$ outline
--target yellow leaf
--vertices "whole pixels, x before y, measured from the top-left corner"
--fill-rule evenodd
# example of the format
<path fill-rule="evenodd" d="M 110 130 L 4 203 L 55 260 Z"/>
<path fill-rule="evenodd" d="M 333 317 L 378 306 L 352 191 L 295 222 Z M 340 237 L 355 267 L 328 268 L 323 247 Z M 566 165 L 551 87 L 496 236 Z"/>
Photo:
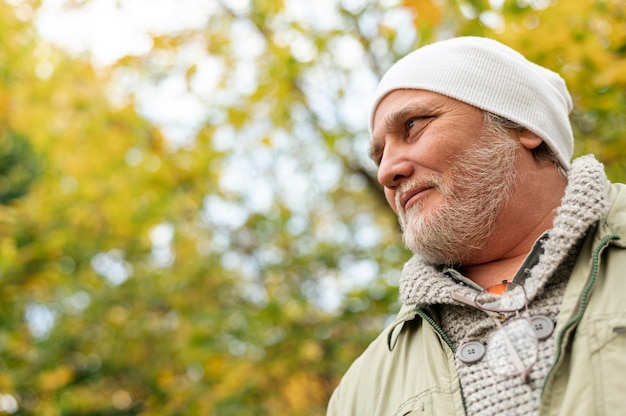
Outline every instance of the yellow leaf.
<path fill-rule="evenodd" d="M 306 341 L 301 347 L 300 354 L 303 359 L 310 361 L 316 361 L 322 359 L 323 352 L 322 348 L 320 344 L 314 341 Z"/>
<path fill-rule="evenodd" d="M 298 411 L 303 411 L 313 406 L 314 404 L 322 402 L 325 394 L 324 386 L 320 379 L 313 374 L 302 372 L 297 372 L 288 379 L 283 391 L 284 396 L 291 407 L 291 409 Z"/>
<path fill-rule="evenodd" d="M 598 75 L 594 77 L 594 84 L 600 87 L 605 87 L 617 85 L 626 85 L 626 59 L 624 59 L 613 62 L 604 68 Z"/>
<path fill-rule="evenodd" d="M 64 386 L 69 383 L 72 379 L 74 375 L 73 371 L 70 367 L 66 366 L 61 366 L 52 370 L 42 373 L 39 378 L 39 382 L 42 389 L 46 391 L 51 391 L 56 390 Z"/>
<path fill-rule="evenodd" d="M 416 15 L 415 18 L 415 25 L 420 24 L 438 25 L 441 21 L 442 14 L 440 8 L 430 0 L 403 0 L 403 6 L 405 7 L 414 10 Z"/>

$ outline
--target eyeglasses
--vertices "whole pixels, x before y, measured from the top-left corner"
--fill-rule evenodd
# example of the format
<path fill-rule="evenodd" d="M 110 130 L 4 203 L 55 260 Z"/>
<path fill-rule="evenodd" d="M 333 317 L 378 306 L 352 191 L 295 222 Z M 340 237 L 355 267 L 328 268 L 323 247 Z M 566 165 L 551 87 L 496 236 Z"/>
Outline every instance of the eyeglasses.
<path fill-rule="evenodd" d="M 523 286 L 506 280 L 499 284 L 488 288 L 478 293 L 473 300 L 456 293 L 450 294 L 453 299 L 486 312 L 493 320 L 498 328 L 492 335 L 488 341 L 484 357 L 490 369 L 494 374 L 507 377 L 516 376 L 521 376 L 524 383 L 530 384 L 530 370 L 537 360 L 538 354 L 538 341 L 549 338 L 554 328 L 554 324 L 549 318 L 540 315 L 530 318 L 522 317 L 520 312 L 525 311 L 528 317 L 527 295 Z M 515 313 L 515 318 L 503 324 L 505 317 L 502 313 Z"/>

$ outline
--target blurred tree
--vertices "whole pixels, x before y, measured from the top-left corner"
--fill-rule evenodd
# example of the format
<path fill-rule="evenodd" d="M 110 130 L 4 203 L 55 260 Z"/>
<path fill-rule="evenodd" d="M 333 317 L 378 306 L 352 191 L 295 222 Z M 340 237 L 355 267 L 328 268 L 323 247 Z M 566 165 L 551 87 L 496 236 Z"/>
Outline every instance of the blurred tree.
<path fill-rule="evenodd" d="M 29 141 L 21 137 L 9 132 L 0 141 L 0 205 L 6 205 L 10 203 L 14 200 L 25 195 L 28 191 L 30 186 L 35 180 L 41 172 L 41 163 L 31 146 Z"/>
<path fill-rule="evenodd" d="M 0 413 L 51 415 L 195 415 L 322 415 L 328 396 L 347 367 L 397 310 L 397 279 L 408 254 L 401 246 L 396 223 L 376 183 L 374 168 L 367 159 L 367 104 L 379 76 L 398 58 L 423 43 L 458 34 L 490 35 L 510 44 L 538 62 L 563 73 L 576 99 L 577 154 L 593 151 L 605 162 L 613 180 L 625 180 L 624 107 L 626 32 L 623 0 L 584 0 L 576 2 L 508 1 L 287 1 L 211 2 L 203 27 L 151 33 L 152 49 L 140 55 L 129 55 L 108 66 L 91 67 L 88 54 L 77 59 L 40 40 L 34 26 L 39 0 L 0 1 L 0 67 L 1 167 L 0 250 Z M 151 118 L 146 108 L 156 100 L 145 92 L 173 86 L 179 87 L 180 105 L 192 99 L 202 110 L 198 119 L 181 129 L 180 120 Z M 90 2 L 66 1 L 68 9 L 89 7 Z"/>

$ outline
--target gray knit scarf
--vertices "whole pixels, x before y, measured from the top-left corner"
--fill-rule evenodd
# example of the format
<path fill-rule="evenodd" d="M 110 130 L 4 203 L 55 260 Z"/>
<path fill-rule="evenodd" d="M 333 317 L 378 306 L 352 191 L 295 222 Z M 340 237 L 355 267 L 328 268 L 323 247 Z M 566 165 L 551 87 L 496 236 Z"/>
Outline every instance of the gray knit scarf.
<path fill-rule="evenodd" d="M 606 192 L 607 179 L 602 166 L 592 155 L 579 157 L 574 161 L 568 174 L 568 185 L 554 221 L 554 226 L 541 241 L 543 250 L 536 264 L 526 271 L 525 286 L 531 315 L 545 315 L 555 322 L 560 310 L 560 303 L 581 242 L 588 229 L 602 217 L 608 208 Z M 471 298 L 476 295 L 476 290 L 449 277 L 444 267 L 426 263 L 416 255 L 405 264 L 400 281 L 400 296 L 404 304 L 420 307 L 431 306 L 438 311 L 441 326 L 457 349 L 468 341 L 486 342 L 489 336 L 495 329 L 493 322 L 484 312 L 458 304 L 450 298 L 450 293 L 454 291 Z M 540 391 L 554 357 L 554 333 L 551 338 L 541 342 L 539 346 L 538 359 L 532 369 L 530 385 L 524 384 L 519 377 L 505 378 L 494 376 L 484 361 L 468 365 L 457 359 L 457 367 L 467 409 L 467 415 L 531 415 L 537 413 Z"/>

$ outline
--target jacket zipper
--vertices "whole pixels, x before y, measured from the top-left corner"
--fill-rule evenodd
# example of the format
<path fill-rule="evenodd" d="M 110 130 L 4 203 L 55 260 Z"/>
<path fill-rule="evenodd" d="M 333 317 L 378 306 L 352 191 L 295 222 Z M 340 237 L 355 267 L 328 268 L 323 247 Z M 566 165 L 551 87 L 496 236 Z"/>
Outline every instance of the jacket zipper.
<path fill-rule="evenodd" d="M 429 316 L 425 310 L 417 308 L 414 308 L 415 312 L 423 319 L 427 321 L 433 328 L 437 332 L 450 348 L 453 353 L 456 353 L 452 343 L 441 327 Z"/>
<path fill-rule="evenodd" d="M 431 326 L 440 336 L 448 346 L 454 354 L 455 353 L 455 349 L 451 341 L 443 330 L 435 320 L 431 318 L 425 310 L 418 308 L 414 308 L 416 314 L 420 316 L 424 320 L 428 322 Z M 463 408 L 463 412 L 466 413 L 467 406 L 466 401 L 465 395 L 463 392 L 462 386 L 459 385 L 462 404 Z"/>
<path fill-rule="evenodd" d="M 557 337 L 556 348 L 556 355 L 553 366 L 551 368 L 546 378 L 549 381 L 562 355 L 562 346 L 565 336 L 574 325 L 580 321 L 586 309 L 590 293 L 595 283 L 599 269 L 600 253 L 612 240 L 619 239 L 619 235 L 611 234 L 602 239 L 593 251 L 592 258 L 592 265 L 590 277 L 581 294 L 580 299 L 580 305 L 576 314 L 565 324 L 563 329 L 559 333 Z M 545 382 L 542 388 L 542 397 L 548 383 Z"/>

